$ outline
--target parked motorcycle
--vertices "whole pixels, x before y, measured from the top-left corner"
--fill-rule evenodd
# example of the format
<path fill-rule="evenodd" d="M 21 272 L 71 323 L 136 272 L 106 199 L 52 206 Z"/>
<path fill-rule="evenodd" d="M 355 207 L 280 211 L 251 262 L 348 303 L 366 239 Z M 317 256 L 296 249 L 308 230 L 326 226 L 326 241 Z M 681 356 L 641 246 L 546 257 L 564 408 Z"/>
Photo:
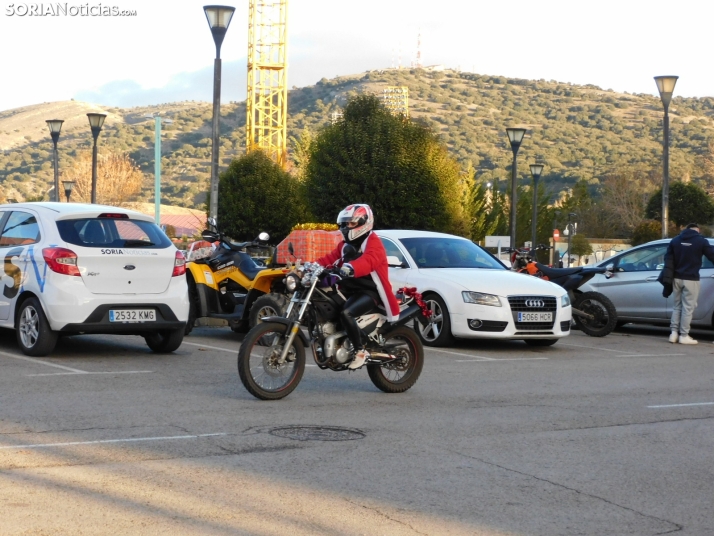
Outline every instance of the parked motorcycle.
<path fill-rule="evenodd" d="M 267 316 L 246 335 L 238 353 L 238 372 L 242 383 L 251 394 L 260 399 L 271 400 L 284 398 L 296 388 L 302 377 L 306 362 L 306 348 L 311 346 L 314 359 L 318 367 L 335 371 L 346 371 L 352 359 L 352 345 L 340 321 L 340 313 L 346 300 L 336 286 L 317 286 L 329 276 L 339 281 L 339 276 L 315 264 L 308 263 L 303 266 L 304 272 L 293 271 L 286 276 L 285 285 L 293 294 L 285 316 Z M 395 322 L 388 322 L 384 313 L 377 307 L 357 319 L 370 355 L 366 363 L 368 375 L 375 386 L 386 393 L 398 393 L 406 391 L 415 384 L 423 368 L 424 352 L 422 344 L 416 332 L 404 325 L 415 319 L 427 325 L 430 312 L 415 289 L 401 289 L 401 314 Z M 307 328 L 307 334 L 302 330 L 303 326 Z"/>
<path fill-rule="evenodd" d="M 215 219 L 209 218 L 209 229 L 202 232 L 203 240 L 219 243 L 208 257 L 187 262 L 186 269 L 190 305 L 188 321 L 186 325 L 185 334 L 189 334 L 193 328 L 197 318 L 208 317 L 226 320 L 233 331 L 246 331 L 257 323 L 260 316 L 281 315 L 287 307 L 287 300 L 282 282 L 288 270 L 283 268 L 268 268 L 264 260 L 272 254 L 272 249 L 267 243 L 270 235 L 262 232 L 254 241 L 235 243 L 218 230 Z"/>
<path fill-rule="evenodd" d="M 590 336 L 597 337 L 604 337 L 613 331 L 617 324 L 617 314 L 615 306 L 609 298 L 599 292 L 581 292 L 576 290 L 597 274 L 604 274 L 609 279 L 613 274 L 613 266 L 599 267 L 593 266 L 589 267 L 553 268 L 536 262 L 533 256 L 534 252 L 552 249 L 551 246 L 539 245 L 532 249 L 520 249 L 512 248 L 507 250 L 512 256 L 512 270 L 544 279 L 557 284 L 567 290 L 570 298 L 574 322 L 577 328 Z"/>

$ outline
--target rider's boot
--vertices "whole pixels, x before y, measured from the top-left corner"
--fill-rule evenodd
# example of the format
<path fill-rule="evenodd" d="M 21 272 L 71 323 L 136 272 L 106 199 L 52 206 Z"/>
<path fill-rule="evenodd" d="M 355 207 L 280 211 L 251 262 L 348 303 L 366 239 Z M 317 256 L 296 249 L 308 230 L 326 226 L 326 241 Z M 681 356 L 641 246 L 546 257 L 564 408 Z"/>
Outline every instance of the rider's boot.
<path fill-rule="evenodd" d="M 369 352 L 364 348 L 357 351 L 353 360 L 347 367 L 351 370 L 355 370 L 360 368 L 364 365 L 366 361 L 370 356 Z"/>

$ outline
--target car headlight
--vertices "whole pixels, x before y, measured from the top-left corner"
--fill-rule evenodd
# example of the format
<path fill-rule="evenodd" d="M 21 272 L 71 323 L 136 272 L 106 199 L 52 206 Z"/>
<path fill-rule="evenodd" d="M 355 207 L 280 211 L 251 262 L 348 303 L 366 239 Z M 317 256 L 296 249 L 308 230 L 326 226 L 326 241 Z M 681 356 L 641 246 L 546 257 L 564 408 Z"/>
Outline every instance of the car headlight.
<path fill-rule="evenodd" d="M 286 275 L 285 283 L 286 287 L 289 292 L 294 292 L 298 285 L 298 277 L 294 274 L 290 273 L 287 277 Z"/>
<path fill-rule="evenodd" d="M 571 305 L 571 301 L 568 294 L 564 294 L 561 298 L 561 307 L 563 308 L 568 307 Z"/>
<path fill-rule="evenodd" d="M 501 302 L 498 296 L 494 295 L 477 292 L 463 291 L 462 295 L 464 302 L 468 303 L 472 303 L 482 305 L 498 307 L 502 306 Z"/>

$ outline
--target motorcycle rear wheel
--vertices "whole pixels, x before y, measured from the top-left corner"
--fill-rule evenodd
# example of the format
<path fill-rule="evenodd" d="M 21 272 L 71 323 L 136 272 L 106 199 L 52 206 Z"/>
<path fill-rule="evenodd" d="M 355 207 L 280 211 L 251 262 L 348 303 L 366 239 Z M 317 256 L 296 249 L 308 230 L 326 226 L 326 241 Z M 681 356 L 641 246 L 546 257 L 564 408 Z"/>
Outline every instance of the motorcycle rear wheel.
<path fill-rule="evenodd" d="M 385 342 L 389 353 L 397 356 L 398 358 L 381 364 L 367 364 L 367 370 L 371 381 L 379 389 L 387 393 L 399 393 L 407 391 L 414 385 L 422 372 L 424 360 L 424 349 L 420 339 L 414 330 L 401 326 L 394 329 L 385 335 Z"/>
<path fill-rule="evenodd" d="M 279 323 L 264 323 L 258 324 L 248 332 L 243 341 L 239 350 L 237 363 L 239 377 L 246 390 L 258 399 L 265 400 L 277 400 L 288 396 L 298 385 L 303 375 L 305 367 L 305 349 L 299 337 L 295 337 L 291 345 L 288 355 L 288 361 L 281 364 L 277 363 L 283 349 L 290 327 Z"/>
<path fill-rule="evenodd" d="M 617 324 L 617 317 L 616 308 L 609 298 L 602 294 L 597 292 L 585 292 L 576 297 L 573 307 L 595 317 L 593 320 L 589 319 L 573 314 L 573 319 L 577 327 L 586 334 L 593 337 L 602 337 L 607 335 L 613 331 Z"/>

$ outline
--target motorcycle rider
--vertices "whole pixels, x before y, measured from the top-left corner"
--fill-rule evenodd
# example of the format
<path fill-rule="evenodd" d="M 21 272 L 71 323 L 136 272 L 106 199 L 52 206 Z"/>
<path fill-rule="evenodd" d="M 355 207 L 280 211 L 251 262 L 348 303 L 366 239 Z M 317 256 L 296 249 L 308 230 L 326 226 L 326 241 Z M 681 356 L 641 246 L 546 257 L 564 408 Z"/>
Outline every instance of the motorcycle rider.
<path fill-rule="evenodd" d="M 338 267 L 342 278 L 339 284 L 340 289 L 349 295 L 341 313 L 341 319 L 354 350 L 354 359 L 347 368 L 354 370 L 362 367 L 369 355 L 361 336 L 361 331 L 355 319 L 370 311 L 376 304 L 384 307 L 389 321 L 394 321 L 399 317 L 400 309 L 388 278 L 388 263 L 385 249 L 379 237 L 372 232 L 374 220 L 371 208 L 365 204 L 353 204 L 348 206 L 339 213 L 337 223 L 344 238 L 332 252 L 316 260 L 317 265 Z M 357 250 L 357 254 L 346 256 L 345 247 L 349 244 Z"/>

